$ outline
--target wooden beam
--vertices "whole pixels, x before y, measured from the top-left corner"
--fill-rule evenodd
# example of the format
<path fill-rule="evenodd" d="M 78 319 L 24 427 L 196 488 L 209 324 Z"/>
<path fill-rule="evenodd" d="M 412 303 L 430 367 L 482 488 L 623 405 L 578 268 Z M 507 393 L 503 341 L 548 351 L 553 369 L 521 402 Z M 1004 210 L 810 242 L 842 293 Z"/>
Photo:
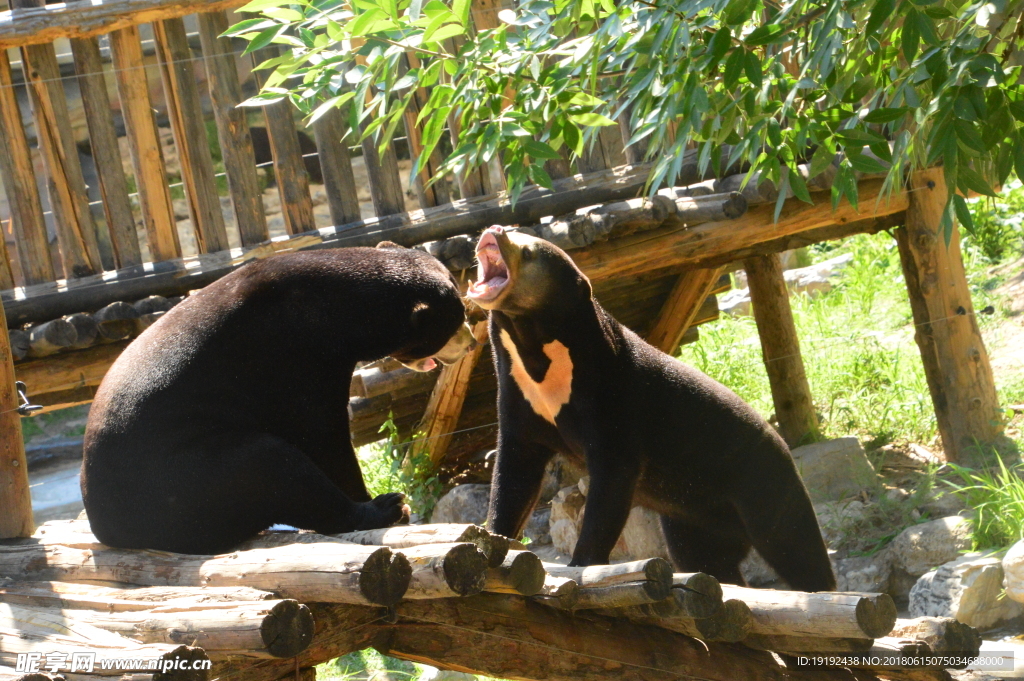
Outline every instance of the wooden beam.
<path fill-rule="evenodd" d="M 27 464 L 20 421 L 21 417 L 16 410 L 20 401 L 15 386 L 15 374 L 8 335 L 2 308 L 0 305 L 0 539 L 30 536 L 34 530 Z"/>
<path fill-rule="evenodd" d="M 89 349 L 61 354 L 41 360 L 35 360 L 18 363 L 14 368 L 17 380 L 25 381 L 29 396 L 73 390 L 84 387 L 98 385 L 114 360 L 127 345 L 129 340 L 95 346 Z"/>
<path fill-rule="evenodd" d="M 424 453 L 428 454 L 432 463 L 436 465 L 442 460 L 456 428 L 468 390 L 470 378 L 487 341 L 487 322 L 478 322 L 473 329 L 474 336 L 477 340 L 477 345 L 456 362 L 443 368 L 432 391 L 419 427 L 424 436 L 412 444 L 409 456 L 413 459 Z"/>
<path fill-rule="evenodd" d="M 153 23 L 153 27 L 170 121 L 178 153 L 181 175 L 192 224 L 199 252 L 217 252 L 229 248 L 217 187 L 210 147 L 202 114 L 198 88 L 184 23 L 180 17 Z"/>
<path fill-rule="evenodd" d="M 818 431 L 818 422 L 802 358 L 780 256 L 774 255 L 757 256 L 744 260 L 754 315 L 773 398 L 780 433 L 790 447 L 795 447 L 816 436 Z"/>
<path fill-rule="evenodd" d="M 266 218 L 257 176 L 254 152 L 245 109 L 237 108 L 243 99 L 236 66 L 236 58 L 229 38 L 218 37 L 229 28 L 229 21 L 222 9 L 196 15 L 208 81 L 210 99 L 217 127 L 221 153 L 226 173 L 237 225 L 243 247 L 257 245 L 268 238 Z"/>
<path fill-rule="evenodd" d="M 41 203 L 37 188 L 31 153 L 25 134 L 20 108 L 14 87 L 9 59 L 6 50 L 0 49 L 0 170 L 3 176 L 23 281 L 27 285 L 38 284 L 53 281 L 55 276 Z"/>
<path fill-rule="evenodd" d="M 231 9 L 245 4 L 246 0 L 91 0 L 87 2 L 73 2 L 30 9 L 16 9 L 0 12 L 0 49 L 36 44 L 50 43 L 59 38 L 81 38 L 103 34 L 144 23 L 179 17 L 198 12 Z"/>
<path fill-rule="evenodd" d="M 955 226 L 948 247 L 940 229 L 940 220 L 948 197 L 941 168 L 917 172 L 911 177 L 906 225 L 895 231 L 915 325 L 915 338 L 921 354 L 947 461 L 962 463 L 980 463 L 978 447 L 997 444 L 1001 438 L 1003 423 L 989 358 L 977 323 L 960 251 L 959 233 Z"/>
<path fill-rule="evenodd" d="M 673 354 L 678 351 L 683 336 L 694 320 L 698 311 L 713 288 L 717 285 L 721 272 L 721 268 L 709 268 L 688 270 L 680 276 L 657 318 L 654 327 L 648 334 L 647 340 L 650 344 L 668 354 Z"/>

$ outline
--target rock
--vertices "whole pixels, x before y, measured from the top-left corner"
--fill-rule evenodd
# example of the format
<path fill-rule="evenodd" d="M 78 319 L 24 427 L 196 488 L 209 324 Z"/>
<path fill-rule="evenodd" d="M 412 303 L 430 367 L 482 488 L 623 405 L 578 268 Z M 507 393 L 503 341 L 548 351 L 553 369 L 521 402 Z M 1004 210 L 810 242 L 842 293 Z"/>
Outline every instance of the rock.
<path fill-rule="evenodd" d="M 744 579 L 750 587 L 763 587 L 774 586 L 782 580 L 774 570 L 755 549 L 751 548 L 749 552 L 740 565 L 740 571 Z"/>
<path fill-rule="evenodd" d="M 486 521 L 490 495 L 490 485 L 482 484 L 466 484 L 454 487 L 440 499 L 435 506 L 431 518 L 431 523 L 471 523 L 481 525 Z"/>
<path fill-rule="evenodd" d="M 981 629 L 989 629 L 996 625 L 1024 614 L 1024 605 L 1002 596 L 1004 572 L 1000 558 L 973 553 L 955 559 L 922 576 L 910 591 L 909 611 L 911 617 L 952 617 L 965 624 Z"/>
<path fill-rule="evenodd" d="M 870 484 L 876 474 L 865 454 L 858 439 L 854 437 L 847 437 L 798 447 L 792 450 L 793 457 L 802 478 L 810 493 L 813 502 L 838 501 L 859 491 Z"/>
<path fill-rule="evenodd" d="M 451 670 L 439 669 L 430 666 L 424 665 L 425 668 L 418 678 L 421 681 L 477 681 L 477 676 L 470 674 Z"/>
<path fill-rule="evenodd" d="M 574 485 L 560 490 L 551 501 L 549 532 L 553 546 L 559 553 L 571 555 L 579 536 L 579 527 L 582 519 L 585 497 L 579 490 L 578 486 Z"/>
<path fill-rule="evenodd" d="M 1019 603 L 1024 603 L 1024 541 L 1018 541 L 1007 551 L 1002 560 L 1002 565 L 1005 577 L 1005 589 L 1008 597 Z"/>
<path fill-rule="evenodd" d="M 890 593 L 890 586 L 892 582 L 892 563 L 891 554 L 884 549 L 869 556 L 862 556 L 850 557 L 836 560 L 834 564 L 834 571 L 837 577 L 837 591 L 884 593 Z"/>
<path fill-rule="evenodd" d="M 855 527 L 858 522 L 864 518 L 868 508 L 861 500 L 846 500 L 844 501 L 814 504 L 814 509 L 825 542 L 830 545 L 834 544 L 850 533 L 851 529 Z"/>
<path fill-rule="evenodd" d="M 524 530 L 524 535 L 531 540 L 530 546 L 551 543 L 550 526 L 551 508 L 546 506 L 537 509 L 533 512 Z"/>
<path fill-rule="evenodd" d="M 902 532 L 891 542 L 888 548 L 892 555 L 894 567 L 902 570 L 911 576 L 918 577 L 935 568 L 957 558 L 963 550 L 970 548 L 970 524 L 965 518 L 958 516 L 951 516 L 909 527 Z"/>
<path fill-rule="evenodd" d="M 930 518 L 941 518 L 948 517 L 960 514 L 968 508 L 960 497 L 945 489 L 937 489 L 931 491 L 927 500 L 919 507 L 921 511 L 926 513 Z"/>
<path fill-rule="evenodd" d="M 811 296 L 830 291 L 832 287 L 831 278 L 835 276 L 839 270 L 852 260 L 852 254 L 845 254 L 814 265 L 784 271 L 784 278 L 791 293 L 806 293 Z M 750 296 L 745 274 L 741 271 L 736 273 L 736 288 L 719 297 L 719 310 L 734 315 L 750 315 Z"/>

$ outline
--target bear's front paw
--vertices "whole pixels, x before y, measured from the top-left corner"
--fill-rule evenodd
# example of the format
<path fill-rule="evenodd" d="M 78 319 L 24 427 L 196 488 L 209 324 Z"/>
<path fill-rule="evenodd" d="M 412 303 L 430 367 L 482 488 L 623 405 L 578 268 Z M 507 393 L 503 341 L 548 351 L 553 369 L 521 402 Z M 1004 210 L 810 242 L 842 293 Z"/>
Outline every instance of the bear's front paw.
<path fill-rule="evenodd" d="M 367 530 L 388 527 L 397 523 L 408 523 L 410 510 L 408 505 L 404 504 L 405 495 L 401 493 L 389 493 L 376 496 L 372 501 L 361 504 L 362 516 L 357 530 Z"/>

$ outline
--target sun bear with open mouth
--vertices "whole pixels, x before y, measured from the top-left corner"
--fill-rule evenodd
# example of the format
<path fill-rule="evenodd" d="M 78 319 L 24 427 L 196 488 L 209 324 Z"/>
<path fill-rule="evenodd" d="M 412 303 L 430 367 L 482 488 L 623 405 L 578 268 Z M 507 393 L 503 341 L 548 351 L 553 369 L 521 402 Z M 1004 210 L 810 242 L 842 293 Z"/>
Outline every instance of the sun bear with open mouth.
<path fill-rule="evenodd" d="M 583 525 L 570 565 L 606 564 L 634 503 L 659 512 L 671 557 L 680 571 L 703 571 L 726 583 L 744 584 L 738 565 L 753 546 L 792 588 L 805 591 L 834 590 L 835 580 L 811 503 L 785 442 L 758 414 L 731 391 L 700 372 L 655 349 L 610 316 L 593 298 L 590 282 L 563 250 L 541 239 L 492 227 L 485 232 L 478 243 L 479 280 L 470 286 L 469 297 L 490 312 L 490 331 L 498 379 L 499 438 L 488 519 L 490 531 L 517 538 L 537 502 L 546 465 L 557 451 L 588 471 L 590 478 Z"/>

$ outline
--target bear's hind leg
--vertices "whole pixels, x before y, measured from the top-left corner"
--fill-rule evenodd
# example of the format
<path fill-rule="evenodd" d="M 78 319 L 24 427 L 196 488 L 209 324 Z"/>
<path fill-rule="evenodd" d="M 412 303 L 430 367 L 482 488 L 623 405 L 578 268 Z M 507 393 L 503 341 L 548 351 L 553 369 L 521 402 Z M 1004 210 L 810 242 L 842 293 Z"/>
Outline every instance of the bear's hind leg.
<path fill-rule="evenodd" d="M 731 507 L 725 505 L 716 508 L 714 513 L 707 513 L 705 521 L 685 520 L 662 515 L 661 522 L 670 556 L 678 572 L 704 572 L 716 578 L 722 583 L 742 586 L 746 584 L 740 572 L 739 565 L 749 552 L 750 546 L 740 518 Z"/>

